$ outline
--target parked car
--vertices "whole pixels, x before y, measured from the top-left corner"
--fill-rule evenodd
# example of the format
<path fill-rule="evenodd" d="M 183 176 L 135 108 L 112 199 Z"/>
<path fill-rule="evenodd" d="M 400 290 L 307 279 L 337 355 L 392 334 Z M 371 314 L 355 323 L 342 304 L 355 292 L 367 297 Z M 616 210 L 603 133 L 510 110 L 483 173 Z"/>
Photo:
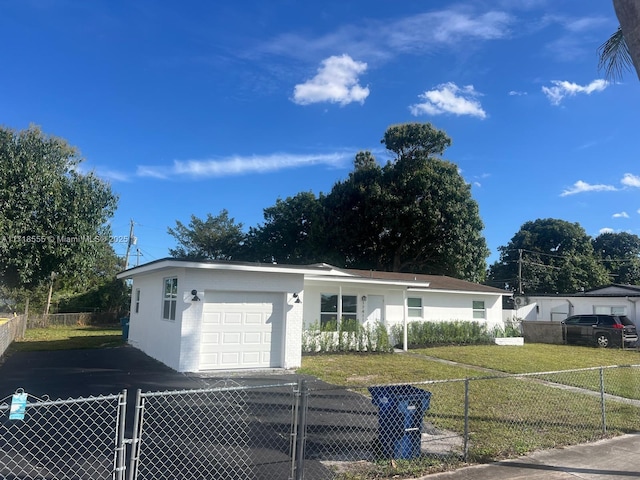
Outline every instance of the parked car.
<path fill-rule="evenodd" d="M 638 340 L 637 330 L 635 324 L 627 317 L 623 315 L 614 315 L 585 314 L 570 316 L 562 322 L 563 341 L 567 344 L 576 343 L 585 343 L 594 344 L 600 347 L 605 348 L 612 346 L 633 346 Z"/>

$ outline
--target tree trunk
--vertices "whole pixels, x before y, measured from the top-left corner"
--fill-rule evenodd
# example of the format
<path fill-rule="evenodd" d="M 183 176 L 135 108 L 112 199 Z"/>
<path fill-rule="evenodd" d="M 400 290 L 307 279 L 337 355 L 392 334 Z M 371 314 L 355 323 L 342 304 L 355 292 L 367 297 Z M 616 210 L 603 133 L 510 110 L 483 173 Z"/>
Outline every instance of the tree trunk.
<path fill-rule="evenodd" d="M 636 0 L 613 0 L 613 5 L 621 27 L 623 35 L 628 46 L 635 69 L 640 80 L 640 1 Z"/>

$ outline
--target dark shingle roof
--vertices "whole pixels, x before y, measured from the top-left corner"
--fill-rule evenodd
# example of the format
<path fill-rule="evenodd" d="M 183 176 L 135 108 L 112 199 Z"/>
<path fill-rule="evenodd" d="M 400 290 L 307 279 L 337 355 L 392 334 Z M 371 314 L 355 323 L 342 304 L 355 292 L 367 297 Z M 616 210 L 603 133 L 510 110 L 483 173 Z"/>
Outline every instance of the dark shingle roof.
<path fill-rule="evenodd" d="M 414 281 L 422 283 L 429 282 L 429 289 L 440 290 L 470 291 L 491 293 L 510 294 L 510 292 L 496 288 L 446 276 L 438 275 L 431 275 L 407 273 L 395 272 L 389 272 L 370 270 L 346 269 L 342 269 L 342 271 L 365 278 L 370 278 L 384 280 L 390 280 L 410 282 Z"/>

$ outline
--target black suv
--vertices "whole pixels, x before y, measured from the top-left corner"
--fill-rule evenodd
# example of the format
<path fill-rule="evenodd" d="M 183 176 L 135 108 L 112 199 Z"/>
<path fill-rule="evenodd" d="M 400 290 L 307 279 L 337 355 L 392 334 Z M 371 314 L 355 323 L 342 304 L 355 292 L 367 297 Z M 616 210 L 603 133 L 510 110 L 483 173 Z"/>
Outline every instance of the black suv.
<path fill-rule="evenodd" d="M 563 341 L 568 344 L 573 343 L 591 343 L 604 348 L 612 346 L 622 346 L 623 342 L 625 346 L 632 346 L 638 341 L 638 337 L 635 324 L 627 317 L 623 315 L 582 314 L 569 317 L 562 322 Z"/>

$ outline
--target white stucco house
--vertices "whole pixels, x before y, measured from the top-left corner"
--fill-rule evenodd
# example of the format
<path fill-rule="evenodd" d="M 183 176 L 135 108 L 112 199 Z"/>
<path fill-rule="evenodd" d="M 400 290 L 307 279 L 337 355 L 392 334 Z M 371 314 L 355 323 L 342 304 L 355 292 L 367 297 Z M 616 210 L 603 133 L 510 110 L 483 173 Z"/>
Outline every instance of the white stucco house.
<path fill-rule="evenodd" d="M 516 308 L 515 316 L 523 320 L 560 322 L 569 316 L 579 314 L 610 314 L 625 315 L 631 319 L 636 325 L 640 325 L 640 286 L 612 284 L 607 286 L 588 291 L 567 295 L 550 294 L 546 295 L 516 295 L 514 301 Z"/>
<path fill-rule="evenodd" d="M 200 261 L 166 258 L 135 267 L 120 273 L 117 277 L 131 281 L 132 291 L 128 342 L 177 371 L 192 372 L 215 370 L 281 368 L 292 369 L 301 365 L 302 331 L 315 325 L 330 325 L 339 318 L 366 324 L 379 321 L 387 327 L 412 321 L 442 321 L 453 320 L 484 321 L 490 326 L 502 324 L 502 297 L 512 293 L 494 288 L 443 276 L 340 269 L 326 264 L 317 264 L 304 266 L 216 261 Z"/>

